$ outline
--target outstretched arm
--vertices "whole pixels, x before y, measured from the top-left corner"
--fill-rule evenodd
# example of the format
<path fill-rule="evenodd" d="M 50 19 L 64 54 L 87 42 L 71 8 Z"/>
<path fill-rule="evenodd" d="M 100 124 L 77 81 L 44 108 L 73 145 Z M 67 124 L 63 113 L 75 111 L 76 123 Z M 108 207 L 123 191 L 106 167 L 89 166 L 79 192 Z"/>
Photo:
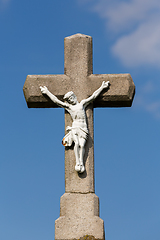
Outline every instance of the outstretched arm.
<path fill-rule="evenodd" d="M 107 82 L 103 81 L 102 84 L 99 89 L 98 89 L 88 98 L 81 101 L 81 102 L 84 106 L 85 107 L 90 103 L 95 100 L 102 91 L 104 89 L 109 87 L 110 86 L 110 82 L 108 80 Z"/>
<path fill-rule="evenodd" d="M 51 100 L 59 106 L 64 108 L 68 108 L 68 104 L 65 103 L 61 101 L 54 95 L 50 92 L 46 86 L 42 87 L 41 85 L 40 87 L 42 94 L 46 94 Z"/>

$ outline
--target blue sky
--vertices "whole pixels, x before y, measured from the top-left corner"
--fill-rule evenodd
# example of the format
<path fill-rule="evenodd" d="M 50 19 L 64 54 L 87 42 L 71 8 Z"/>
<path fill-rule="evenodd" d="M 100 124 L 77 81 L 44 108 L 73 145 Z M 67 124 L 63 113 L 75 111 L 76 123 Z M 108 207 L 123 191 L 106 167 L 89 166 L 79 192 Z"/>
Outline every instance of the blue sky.
<path fill-rule="evenodd" d="M 95 109 L 94 115 L 95 119 L 95 185 L 96 193 L 100 199 L 100 217 L 104 220 L 106 237 L 107 240 L 143 240 L 160 240 L 160 192 L 159 188 L 160 182 L 160 150 L 159 146 L 160 138 L 160 6 L 159 0 L 111 0 L 61 0 L 57 1 L 49 0 L 30 0 L 26 1 L 14 0 L 0 0 L 0 77 L 1 81 L 0 94 L 1 101 L 0 134 L 1 151 L 0 166 L 0 239 L 5 240 L 54 240 L 54 221 L 59 217 L 60 199 L 65 190 L 64 185 L 64 148 L 61 144 L 61 140 L 64 134 L 64 111 L 60 109 L 28 109 L 22 91 L 23 85 L 28 74 L 63 74 L 64 62 L 63 42 L 65 37 L 77 33 L 87 34 L 93 37 L 93 73 L 130 73 L 136 86 L 136 93 L 132 108 L 112 109 Z"/>

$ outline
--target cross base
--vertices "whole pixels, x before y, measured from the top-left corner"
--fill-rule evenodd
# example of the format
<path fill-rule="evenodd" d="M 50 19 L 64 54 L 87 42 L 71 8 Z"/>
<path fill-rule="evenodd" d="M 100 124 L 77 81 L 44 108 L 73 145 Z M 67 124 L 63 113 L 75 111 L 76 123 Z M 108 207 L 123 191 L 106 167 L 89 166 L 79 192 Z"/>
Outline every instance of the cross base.
<path fill-rule="evenodd" d="M 94 236 L 96 240 L 97 239 L 100 240 L 104 240 L 104 225 L 103 221 L 99 216 L 99 198 L 93 193 L 82 194 L 80 193 L 66 193 L 61 197 L 60 206 L 60 216 L 55 222 L 55 239 L 58 240 L 74 240 L 79 239 L 84 236 L 89 235 Z"/>

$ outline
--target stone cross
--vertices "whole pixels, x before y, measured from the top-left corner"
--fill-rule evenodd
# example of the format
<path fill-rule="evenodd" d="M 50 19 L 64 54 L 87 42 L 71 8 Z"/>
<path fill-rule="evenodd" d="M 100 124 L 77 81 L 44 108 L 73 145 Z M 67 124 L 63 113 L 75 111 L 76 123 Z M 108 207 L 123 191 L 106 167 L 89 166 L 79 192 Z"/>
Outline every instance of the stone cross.
<path fill-rule="evenodd" d="M 64 74 L 60 75 L 28 75 L 23 89 L 26 101 L 29 108 L 56 108 L 58 106 L 52 102 L 49 98 L 41 93 L 40 86 L 47 86 L 50 92 L 54 94 L 59 99 L 63 102 L 63 96 L 69 91 L 73 91 L 77 97 L 78 101 L 85 99 L 92 95 L 93 92 L 100 87 L 103 81 L 110 81 L 110 86 L 108 91 L 103 91 L 96 100 L 87 107 L 86 112 L 89 135 L 85 148 L 84 164 L 86 170 L 80 174 L 75 171 L 75 157 L 73 147 L 65 147 L 65 194 L 61 197 L 60 208 L 60 217 L 55 222 L 55 239 L 78 239 L 86 235 L 90 235 L 98 239 L 104 239 L 104 226 L 103 221 L 99 216 L 99 198 L 95 195 L 94 182 L 94 147 L 93 124 L 93 108 L 98 107 L 130 107 L 132 103 L 135 91 L 135 87 L 130 74 L 93 74 L 92 63 L 92 38 L 89 36 L 81 34 L 75 34 L 64 39 L 64 53 L 65 57 L 64 64 Z M 65 111 L 65 127 L 70 126 L 72 121 L 70 115 Z"/>

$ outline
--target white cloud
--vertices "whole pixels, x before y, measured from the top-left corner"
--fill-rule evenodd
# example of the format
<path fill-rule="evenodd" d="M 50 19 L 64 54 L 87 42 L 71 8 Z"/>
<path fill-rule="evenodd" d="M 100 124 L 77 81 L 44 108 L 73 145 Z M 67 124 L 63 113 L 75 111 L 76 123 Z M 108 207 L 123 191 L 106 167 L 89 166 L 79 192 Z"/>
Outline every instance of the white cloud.
<path fill-rule="evenodd" d="M 134 101 L 134 103 L 138 108 L 143 109 L 151 114 L 152 114 L 153 117 L 159 120 L 160 120 L 160 108 L 159 91 L 160 85 L 158 81 L 157 82 L 153 82 L 153 80 L 151 81 L 146 82 L 143 86 L 139 87 L 139 90 L 136 97 Z"/>
<path fill-rule="evenodd" d="M 6 4 L 7 4 L 11 1 L 9 0 L 0 0 L 0 3 L 5 5 Z"/>
<path fill-rule="evenodd" d="M 11 1 L 12 0 L 0 0 L 0 11 L 3 11 L 8 5 Z"/>
<path fill-rule="evenodd" d="M 129 34 L 126 35 L 119 38 L 116 42 L 112 48 L 112 50 L 113 54 L 121 60 L 124 65 L 129 66 L 138 66 L 146 64 L 147 65 L 155 65 L 159 67 L 160 65 L 160 15 L 158 18 L 151 21 L 146 22 L 142 24 L 134 31 Z"/>
<path fill-rule="evenodd" d="M 146 110 L 154 115 L 155 118 L 160 119 L 160 101 L 156 101 L 152 103 L 147 106 L 146 105 Z"/>
<path fill-rule="evenodd" d="M 153 93 L 156 89 L 158 87 L 154 85 L 153 81 L 149 81 L 147 82 L 146 82 L 142 89 L 142 93 L 145 94 Z"/>
<path fill-rule="evenodd" d="M 129 29 L 133 26 L 147 20 L 153 15 L 153 16 L 160 11 L 160 1 L 158 0 L 143 0 L 117 1 L 115 0 L 111 2 L 109 1 L 99 0 L 95 6 L 94 5 L 93 10 L 99 14 L 99 16 L 105 19 L 108 27 L 111 31 L 115 31 L 117 32 Z M 157 8 L 159 11 L 157 13 Z"/>
<path fill-rule="evenodd" d="M 86 5 L 91 10 L 99 15 L 99 17 L 103 19 L 105 24 L 107 33 L 112 37 L 113 43 L 111 47 L 111 51 L 114 56 L 120 60 L 120 62 L 126 66 L 135 67 L 143 66 L 145 67 L 152 66 L 160 68 L 160 0 L 93 0 L 83 0 L 83 4 L 86 1 Z M 134 103 L 138 107 L 152 114 L 156 118 L 160 120 L 160 105 L 159 94 L 160 84 L 159 79 L 153 79 L 146 83 L 144 78 L 142 82 L 144 83 L 143 87 L 138 89 Z"/>
<path fill-rule="evenodd" d="M 154 118 L 160 120 L 160 100 L 154 101 L 149 101 L 147 96 L 141 95 L 142 96 L 138 95 L 140 96 L 136 96 L 134 103 L 134 105 L 135 105 L 141 109 L 143 109 L 147 112 L 151 114 Z"/>
<path fill-rule="evenodd" d="M 133 67 L 143 65 L 155 65 L 160 67 L 160 0 L 130 0 L 126 1 L 112 0 L 97 0 L 92 7 L 92 10 L 97 13 L 100 17 L 104 19 L 107 30 L 114 34 L 115 39 L 115 43 L 112 47 L 112 52 L 124 65 Z"/>
<path fill-rule="evenodd" d="M 79 4 L 83 4 L 88 3 L 93 1 L 91 0 L 77 0 Z"/>

